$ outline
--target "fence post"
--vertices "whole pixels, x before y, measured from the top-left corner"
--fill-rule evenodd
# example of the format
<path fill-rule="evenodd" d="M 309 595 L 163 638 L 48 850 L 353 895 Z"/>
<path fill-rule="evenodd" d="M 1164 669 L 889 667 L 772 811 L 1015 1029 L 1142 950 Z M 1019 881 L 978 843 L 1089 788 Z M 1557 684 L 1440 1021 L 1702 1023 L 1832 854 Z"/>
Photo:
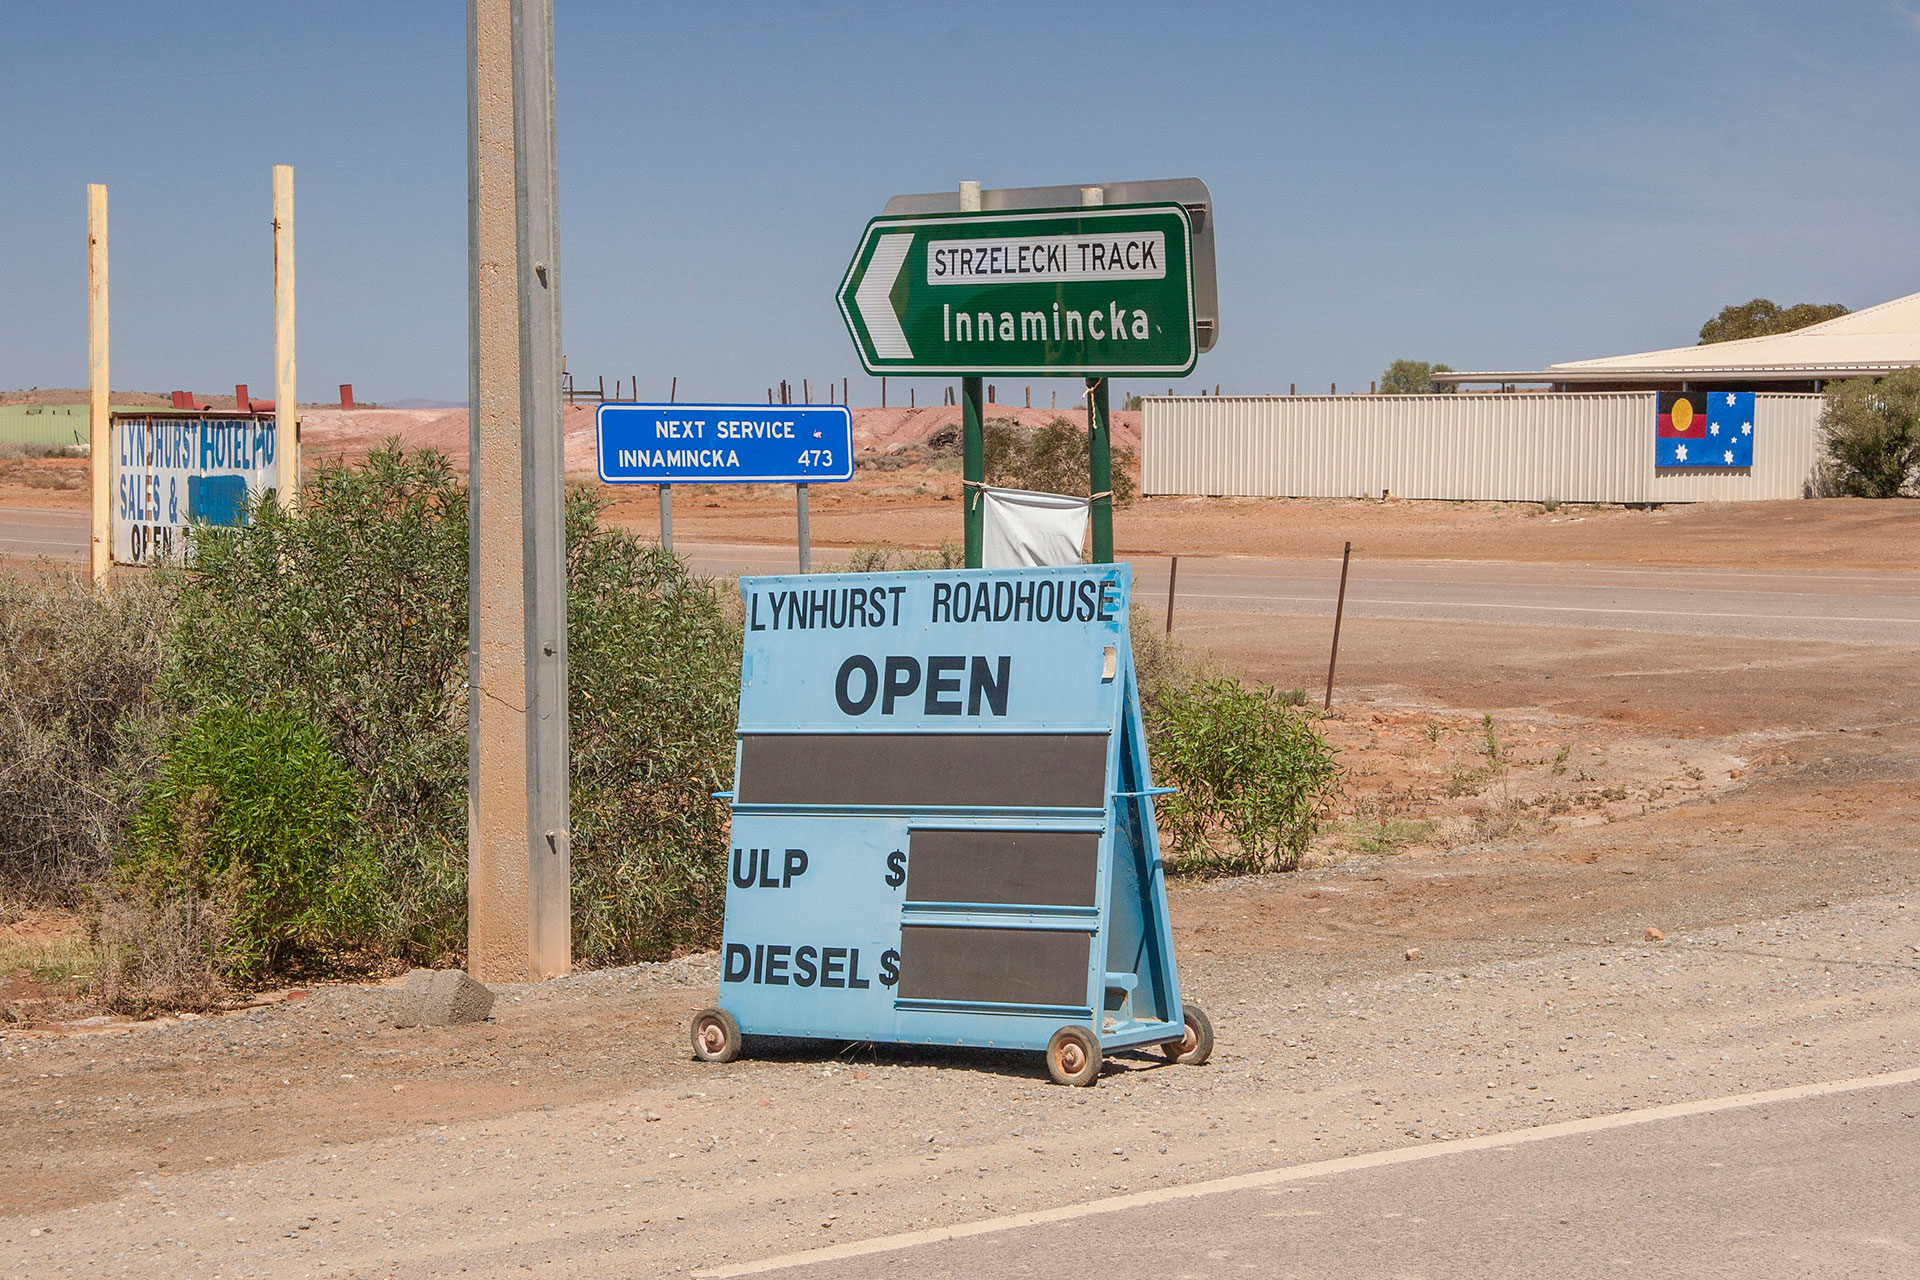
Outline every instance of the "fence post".
<path fill-rule="evenodd" d="M 1329 668 L 1323 710 L 1330 710 L 1342 617 L 1344 609 L 1344 597 L 1347 583 L 1351 549 L 1351 542 L 1347 541 L 1344 545 L 1341 577 L 1336 607 L 1336 615 L 1329 662 Z"/>
<path fill-rule="evenodd" d="M 1165 633 L 1170 634 L 1172 630 L 1175 604 L 1175 591 L 1177 579 L 1178 555 L 1171 557 L 1166 620 L 1165 625 Z"/>

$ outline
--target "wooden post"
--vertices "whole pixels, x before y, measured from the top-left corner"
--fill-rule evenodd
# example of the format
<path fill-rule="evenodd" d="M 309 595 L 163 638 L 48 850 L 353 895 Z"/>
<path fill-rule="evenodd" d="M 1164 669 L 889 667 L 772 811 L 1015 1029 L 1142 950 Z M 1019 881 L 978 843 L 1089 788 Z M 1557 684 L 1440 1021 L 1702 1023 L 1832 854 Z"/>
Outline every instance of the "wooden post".
<path fill-rule="evenodd" d="M 1165 633 L 1170 634 L 1172 629 L 1175 603 L 1175 591 L 1177 579 L 1178 555 L 1171 557 Z"/>
<path fill-rule="evenodd" d="M 1344 608 L 1344 598 L 1347 582 L 1352 542 L 1348 541 L 1344 545 L 1341 577 L 1336 607 L 1336 613 L 1323 710 L 1330 710 L 1341 625 Z"/>
<path fill-rule="evenodd" d="M 883 409 L 887 407 L 887 379 L 883 375 L 880 380 L 881 381 L 880 396 L 880 405 Z"/>
<path fill-rule="evenodd" d="M 299 482 L 299 458 L 295 326 L 295 263 L 293 169 L 287 165 L 274 165 L 272 172 L 273 198 L 273 247 L 275 302 L 275 467 L 278 501 L 283 509 L 290 509 L 296 501 Z"/>
<path fill-rule="evenodd" d="M 89 399 L 90 561 L 91 580 L 98 586 L 106 586 L 112 562 L 112 511 L 113 465 L 110 423 L 110 384 L 107 187 L 91 183 L 87 189 L 88 235 Z"/>
<path fill-rule="evenodd" d="M 849 388 L 847 377 L 843 376 L 841 384 L 841 402 L 842 406 L 848 406 L 849 402 L 848 398 Z"/>

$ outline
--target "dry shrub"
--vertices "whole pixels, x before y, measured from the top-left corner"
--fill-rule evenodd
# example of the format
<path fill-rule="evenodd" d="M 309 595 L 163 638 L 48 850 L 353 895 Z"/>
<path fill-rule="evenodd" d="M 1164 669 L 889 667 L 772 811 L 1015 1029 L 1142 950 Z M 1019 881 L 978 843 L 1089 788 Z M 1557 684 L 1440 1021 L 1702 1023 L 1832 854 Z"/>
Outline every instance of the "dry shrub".
<path fill-rule="evenodd" d="M 1072 420 L 1061 415 L 1038 429 L 1027 430 L 1012 418 L 988 419 L 983 425 L 984 470 L 989 483 L 1019 489 L 1085 497 L 1091 494 L 1088 432 Z M 1137 453 L 1130 448 L 1115 445 L 1111 450 L 1111 480 L 1114 503 L 1130 502 L 1136 494 Z"/>
<path fill-rule="evenodd" d="M 72 905 L 84 895 L 84 887 L 106 871 L 132 808 L 135 782 L 150 766 L 151 746 L 161 713 L 151 693 L 164 661 L 177 580 L 163 569 L 117 579 L 110 591 L 98 589 L 76 575 L 19 578 L 0 575 L 0 895 L 21 905 Z"/>
<path fill-rule="evenodd" d="M 154 902 L 111 894 L 102 902 L 93 920 L 93 935 L 97 953 L 96 991 L 103 1004 L 116 1013 L 137 1017 L 164 1010 L 204 1011 L 217 1005 L 229 993 L 215 959 L 229 935 L 231 912 L 225 904 L 210 896 L 182 892 Z"/>

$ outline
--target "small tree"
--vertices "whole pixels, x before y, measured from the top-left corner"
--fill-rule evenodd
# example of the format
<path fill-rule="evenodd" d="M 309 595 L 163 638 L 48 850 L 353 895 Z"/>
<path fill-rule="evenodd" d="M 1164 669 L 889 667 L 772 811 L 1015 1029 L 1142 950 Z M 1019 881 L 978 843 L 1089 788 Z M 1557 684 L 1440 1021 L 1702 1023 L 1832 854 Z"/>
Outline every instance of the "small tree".
<path fill-rule="evenodd" d="M 1845 305 L 1803 303 L 1783 308 L 1769 299 L 1757 298 L 1743 304 L 1729 305 L 1702 326 L 1699 332 L 1699 345 L 1785 333 L 1847 314 L 1849 310 Z"/>
<path fill-rule="evenodd" d="M 1920 367 L 1907 367 L 1879 379 L 1853 379 L 1828 384 L 1820 423 L 1825 464 L 1831 484 L 1841 495 L 1889 499 L 1910 492 L 1920 472 Z"/>
<path fill-rule="evenodd" d="M 1434 383 L 1432 374 L 1452 372 L 1451 367 L 1443 363 L 1431 364 L 1426 362 L 1398 359 L 1391 363 L 1381 376 L 1379 389 L 1382 394 L 1444 394 L 1454 392 L 1457 388 L 1453 383 Z"/>

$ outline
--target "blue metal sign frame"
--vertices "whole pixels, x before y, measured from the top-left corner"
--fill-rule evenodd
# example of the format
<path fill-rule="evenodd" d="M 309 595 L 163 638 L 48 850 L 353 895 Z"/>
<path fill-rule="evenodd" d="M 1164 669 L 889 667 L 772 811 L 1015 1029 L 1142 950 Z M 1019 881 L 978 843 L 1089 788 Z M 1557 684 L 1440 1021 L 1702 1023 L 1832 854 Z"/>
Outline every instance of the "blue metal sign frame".
<path fill-rule="evenodd" d="M 1128 622 L 1130 568 L 1107 564 L 1019 569 L 759 577 L 741 579 L 746 626 L 719 1007 L 747 1034 L 1048 1050 L 1065 1028 L 1084 1028 L 1094 1053 L 1191 1039 L 1174 957 Z M 1070 866 L 1045 851 L 1073 848 Z"/>
<path fill-rule="evenodd" d="M 853 474 L 850 410 L 841 406 L 604 403 L 596 411 L 596 448 L 599 478 L 609 484 L 823 483 L 849 481 Z"/>

